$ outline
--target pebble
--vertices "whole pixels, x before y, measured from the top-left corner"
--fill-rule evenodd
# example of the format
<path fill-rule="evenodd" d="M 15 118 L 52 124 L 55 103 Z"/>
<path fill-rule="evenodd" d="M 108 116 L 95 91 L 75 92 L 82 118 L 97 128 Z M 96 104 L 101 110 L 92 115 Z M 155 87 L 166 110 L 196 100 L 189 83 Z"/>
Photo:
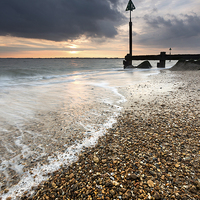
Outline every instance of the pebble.
<path fill-rule="evenodd" d="M 160 198 L 160 194 L 157 192 L 155 192 L 154 196 L 155 200 L 159 200 Z"/>
<path fill-rule="evenodd" d="M 40 184 L 30 197 L 28 194 L 22 196 L 20 200 L 29 199 L 27 200 L 46 199 L 117 199 L 141 199 L 164 200 L 171 199 L 196 200 L 200 199 L 200 172 L 199 168 L 200 134 L 200 118 L 199 116 L 200 104 L 195 102 L 196 94 L 191 96 L 189 88 L 200 87 L 199 79 L 185 79 L 185 76 L 180 76 L 179 82 L 174 80 L 176 88 L 181 87 L 181 79 L 185 84 L 184 88 L 180 90 L 170 91 L 170 95 L 165 96 L 164 86 L 160 92 L 164 95 L 156 95 L 148 102 L 138 101 L 137 106 L 127 107 L 121 114 L 111 129 L 108 129 L 107 134 L 100 138 L 96 147 L 92 147 L 85 150 L 79 157 L 78 161 L 67 167 L 63 167 L 52 174 L 49 180 Z M 163 73 L 163 79 L 158 80 L 158 84 L 164 80 L 168 81 Z M 133 96 L 132 102 L 135 102 Z"/>
<path fill-rule="evenodd" d="M 148 180 L 147 183 L 149 187 L 154 187 L 154 182 L 152 180 Z"/>
<path fill-rule="evenodd" d="M 94 155 L 94 159 L 93 159 L 95 163 L 98 163 L 99 162 L 99 158 L 95 156 Z"/>

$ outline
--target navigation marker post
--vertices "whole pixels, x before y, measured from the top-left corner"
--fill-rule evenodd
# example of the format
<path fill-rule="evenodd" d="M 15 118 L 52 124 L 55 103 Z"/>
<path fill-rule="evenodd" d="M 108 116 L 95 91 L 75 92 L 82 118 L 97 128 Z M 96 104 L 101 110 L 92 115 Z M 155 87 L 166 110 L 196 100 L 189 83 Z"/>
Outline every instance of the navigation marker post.
<path fill-rule="evenodd" d="M 171 56 L 171 51 L 172 49 L 171 48 L 169 49 L 170 53 L 169 53 Z M 171 61 L 172 60 L 168 61 L 171 62 Z"/>
<path fill-rule="evenodd" d="M 132 1 L 133 0 L 129 0 L 126 10 L 127 11 L 129 11 L 130 9 L 130 15 L 129 30 L 129 55 L 126 55 L 129 57 L 128 62 L 127 64 L 130 65 L 132 65 L 132 26 L 131 15 L 131 11 L 132 11 L 136 8 L 135 7 Z"/>

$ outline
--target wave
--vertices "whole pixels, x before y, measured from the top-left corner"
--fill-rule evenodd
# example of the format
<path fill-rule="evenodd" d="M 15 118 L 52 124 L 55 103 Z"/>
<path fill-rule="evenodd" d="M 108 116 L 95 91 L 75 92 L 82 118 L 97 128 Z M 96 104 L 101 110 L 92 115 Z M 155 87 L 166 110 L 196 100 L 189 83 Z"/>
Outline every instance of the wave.
<path fill-rule="evenodd" d="M 1 87 L 20 86 L 41 85 L 54 84 L 59 83 L 72 82 L 80 78 L 86 77 L 94 74 L 98 74 L 100 72 L 98 71 L 88 71 L 78 72 L 76 71 L 72 72 L 65 70 L 67 71 L 60 73 L 62 74 L 57 73 L 57 74 L 50 71 L 47 73 L 39 73 L 33 72 L 30 70 L 25 70 L 23 71 L 19 69 L 17 70 L 10 69 L 12 70 L 4 70 L 3 73 L 0 69 L 0 85 Z"/>
<path fill-rule="evenodd" d="M 55 152 L 56 156 L 56 157 L 53 158 L 49 157 L 49 164 L 39 165 L 39 164 L 34 168 L 30 171 L 28 171 L 22 175 L 21 179 L 18 184 L 10 188 L 8 192 L 0 195 L 0 197 L 4 200 L 5 200 L 9 197 L 12 197 L 13 199 L 17 199 L 16 195 L 17 196 L 21 196 L 24 192 L 29 191 L 35 186 L 36 186 L 43 181 L 47 180 L 49 178 L 48 174 L 52 173 L 57 170 L 61 168 L 61 166 L 68 166 L 72 163 L 76 161 L 78 159 L 78 155 L 82 152 L 84 148 L 90 147 L 94 147 L 95 146 L 97 142 L 99 137 L 105 135 L 107 129 L 112 127 L 112 124 L 116 122 L 116 117 L 118 116 L 119 112 L 117 112 L 104 123 L 102 127 L 99 131 L 97 131 L 91 126 L 90 125 L 90 130 L 91 136 L 87 137 L 82 141 L 80 143 L 76 143 L 72 146 L 68 147 L 64 153 Z M 20 168 L 18 170 L 22 171 L 22 168 L 16 167 Z M 21 145 L 20 141 L 18 141 L 19 145 Z M 1 170 L 6 170 L 2 168 Z"/>

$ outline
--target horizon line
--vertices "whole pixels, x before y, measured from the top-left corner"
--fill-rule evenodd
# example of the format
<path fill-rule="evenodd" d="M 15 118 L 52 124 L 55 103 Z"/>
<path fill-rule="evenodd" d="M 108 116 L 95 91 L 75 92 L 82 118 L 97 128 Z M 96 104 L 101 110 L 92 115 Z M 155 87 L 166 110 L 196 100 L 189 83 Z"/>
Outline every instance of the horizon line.
<path fill-rule="evenodd" d="M 3 58 L 0 57 L 0 59 L 123 59 L 125 58 L 115 57 L 48 57 L 42 58 L 38 57 L 34 58 L 28 57 L 21 58 L 9 57 L 3 57 L 5 58 L 1 57 Z"/>

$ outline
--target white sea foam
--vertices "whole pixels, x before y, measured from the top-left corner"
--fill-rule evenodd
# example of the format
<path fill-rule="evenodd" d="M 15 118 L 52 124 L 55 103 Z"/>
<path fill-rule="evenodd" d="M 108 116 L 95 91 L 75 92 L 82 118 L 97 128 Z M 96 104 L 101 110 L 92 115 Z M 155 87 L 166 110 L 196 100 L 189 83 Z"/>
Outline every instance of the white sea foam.
<path fill-rule="evenodd" d="M 103 82 L 97 83 L 91 82 L 90 84 L 95 86 L 100 87 L 107 89 L 111 91 L 117 96 L 121 99 L 117 101 L 117 104 L 124 103 L 126 102 L 126 98 L 121 94 L 119 93 L 117 87 L 110 86 L 108 83 L 109 82 Z M 106 103 L 108 103 L 113 104 L 113 103 L 109 98 L 105 98 L 104 101 Z"/>
<path fill-rule="evenodd" d="M 65 153 L 61 154 L 57 152 L 54 153 L 57 154 L 57 158 L 53 158 L 49 157 L 50 164 L 46 165 L 37 165 L 37 167 L 32 169 L 30 174 L 30 171 L 25 173 L 18 184 L 10 188 L 9 192 L 0 196 L 2 200 L 6 200 L 6 198 L 11 197 L 14 199 L 16 199 L 20 196 L 26 191 L 30 191 L 33 186 L 36 186 L 43 181 L 44 181 L 48 179 L 48 173 L 51 173 L 59 169 L 60 169 L 61 166 L 65 165 L 69 165 L 74 162 L 78 159 L 78 156 L 85 147 L 90 147 L 95 146 L 97 142 L 99 137 L 103 136 L 106 132 L 107 129 L 112 127 L 112 124 L 116 122 L 116 117 L 119 112 L 115 112 L 113 116 L 110 118 L 108 120 L 102 127 L 99 131 L 95 131 L 95 128 L 91 126 L 85 124 L 85 128 L 90 130 L 88 131 L 92 132 L 90 137 L 84 139 L 81 143 L 77 143 L 66 149 Z M 15 170 L 22 171 L 23 167 L 20 169 L 18 164 Z M 20 139 L 16 141 L 17 145 L 21 145 L 20 140 Z M 27 147 L 23 145 L 22 144 L 22 148 L 26 151 Z M 121 107 L 118 107 L 118 111 L 120 111 Z"/>

